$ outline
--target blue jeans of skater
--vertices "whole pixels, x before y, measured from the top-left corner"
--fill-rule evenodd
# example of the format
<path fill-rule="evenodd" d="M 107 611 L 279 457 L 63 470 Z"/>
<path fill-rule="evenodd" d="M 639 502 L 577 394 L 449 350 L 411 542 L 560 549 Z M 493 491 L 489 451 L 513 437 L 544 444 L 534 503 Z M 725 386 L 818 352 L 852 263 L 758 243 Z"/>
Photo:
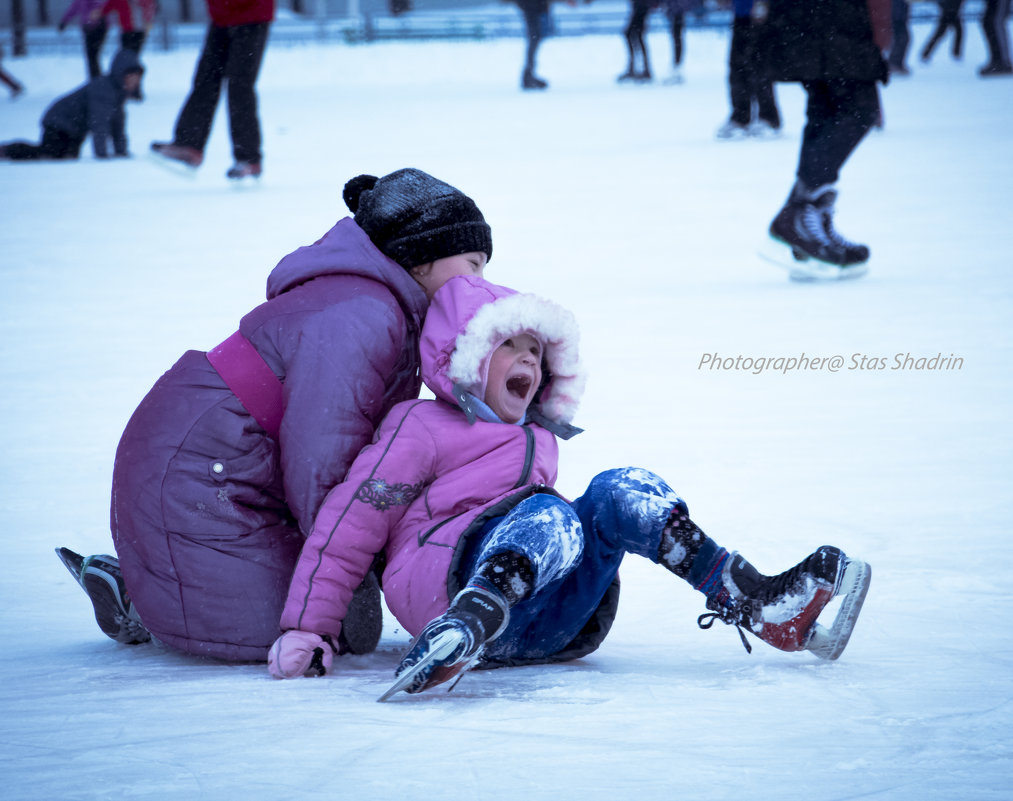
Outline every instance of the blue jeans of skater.
<path fill-rule="evenodd" d="M 660 477 L 640 468 L 622 468 L 604 472 L 593 478 L 583 496 L 571 503 L 551 494 L 535 494 L 524 500 L 502 518 L 487 525 L 465 562 L 465 576 L 473 575 L 478 566 L 496 554 L 512 551 L 528 557 L 534 571 L 534 588 L 530 596 L 511 607 L 508 627 L 500 637 L 487 645 L 483 657 L 494 662 L 548 657 L 567 647 L 591 618 L 612 582 L 626 553 L 633 553 L 657 562 L 662 532 L 674 508 L 686 505 Z"/>

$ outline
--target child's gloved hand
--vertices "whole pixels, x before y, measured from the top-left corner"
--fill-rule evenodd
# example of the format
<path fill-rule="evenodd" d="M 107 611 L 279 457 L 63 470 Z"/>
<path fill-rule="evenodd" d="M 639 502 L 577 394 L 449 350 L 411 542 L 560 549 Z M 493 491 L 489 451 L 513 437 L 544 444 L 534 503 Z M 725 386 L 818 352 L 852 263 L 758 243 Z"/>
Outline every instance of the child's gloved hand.
<path fill-rule="evenodd" d="M 330 670 L 337 650 L 330 636 L 298 630 L 289 630 L 276 640 L 269 651 L 268 668 L 272 676 L 279 679 L 289 679 L 304 676 L 316 677 L 326 675 Z"/>

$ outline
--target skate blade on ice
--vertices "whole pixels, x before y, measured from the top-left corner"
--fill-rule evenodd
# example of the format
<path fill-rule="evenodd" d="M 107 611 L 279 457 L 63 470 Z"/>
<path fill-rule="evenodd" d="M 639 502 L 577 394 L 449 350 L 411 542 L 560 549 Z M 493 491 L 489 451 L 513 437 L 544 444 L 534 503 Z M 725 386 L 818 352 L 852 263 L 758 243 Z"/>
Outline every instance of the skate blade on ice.
<path fill-rule="evenodd" d="M 857 560 L 849 560 L 843 573 L 839 594 L 843 600 L 832 624 L 827 627 L 819 623 L 814 624 L 806 649 L 821 659 L 832 661 L 839 657 L 847 645 L 867 594 L 871 579 L 871 568 L 867 563 Z"/>
<path fill-rule="evenodd" d="M 770 238 L 757 254 L 764 260 L 788 271 L 790 280 L 802 282 L 834 281 L 854 279 L 865 275 L 868 271 L 868 264 L 864 262 L 843 267 L 810 257 L 775 239 Z"/>
<path fill-rule="evenodd" d="M 82 571 L 84 561 L 84 557 L 65 547 L 55 549 L 57 556 L 79 584 L 81 583 Z"/>
<path fill-rule="evenodd" d="M 437 635 L 430 644 L 430 651 L 415 664 L 405 669 L 397 678 L 387 691 L 378 698 L 379 703 L 385 701 L 412 684 L 415 678 L 423 671 L 434 663 L 451 655 L 464 641 L 463 635 L 457 630 L 447 630 Z"/>

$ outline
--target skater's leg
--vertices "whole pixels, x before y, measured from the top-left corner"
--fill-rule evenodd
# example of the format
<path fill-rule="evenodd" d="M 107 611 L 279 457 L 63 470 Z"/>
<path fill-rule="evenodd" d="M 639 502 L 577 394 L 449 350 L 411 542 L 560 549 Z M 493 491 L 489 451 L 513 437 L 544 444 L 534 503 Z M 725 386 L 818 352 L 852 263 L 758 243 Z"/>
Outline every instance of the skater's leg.
<path fill-rule="evenodd" d="M 190 148 L 202 154 L 209 137 L 216 108 L 220 96 L 222 82 L 225 76 L 225 68 L 229 54 L 229 34 L 227 28 L 210 25 L 207 31 L 203 48 L 197 63 L 190 92 L 181 110 L 175 126 L 173 144 Z"/>
<path fill-rule="evenodd" d="M 568 504 L 556 495 L 534 494 L 520 503 L 504 517 L 491 520 L 477 536 L 471 552 L 464 557 L 465 586 L 453 599 L 447 612 L 430 622 L 417 637 L 396 671 L 401 681 L 411 681 L 401 689 L 411 693 L 419 692 L 450 680 L 463 671 L 485 651 L 502 657 L 526 656 L 531 643 L 531 620 L 544 609 L 538 594 L 559 582 L 580 561 L 583 547 L 579 521 Z M 558 627 L 554 621 L 545 621 L 550 632 Z M 561 647 L 571 638 L 563 638 Z"/>
<path fill-rule="evenodd" d="M 108 30 L 107 23 L 103 17 L 97 24 L 83 28 L 84 42 L 89 78 L 99 78 L 103 73 L 100 56 Z"/>
<path fill-rule="evenodd" d="M 730 121 L 735 125 L 743 127 L 748 126 L 752 117 L 752 108 L 751 75 L 753 67 L 750 62 L 749 39 L 752 23 L 748 17 L 743 18 L 737 17 L 733 19 L 728 66 L 728 80 L 731 109 Z"/>
<path fill-rule="evenodd" d="M 225 76 L 228 82 L 228 103 L 231 137 L 233 145 L 233 155 L 237 163 L 258 164 L 262 161 L 261 142 L 261 128 L 258 113 L 258 102 L 256 86 L 269 32 L 269 22 L 230 27 L 231 37 L 225 71 Z"/>
<path fill-rule="evenodd" d="M 670 28 L 673 45 L 673 66 L 678 67 L 682 64 L 684 49 L 684 12 L 671 12 L 670 17 Z"/>
<path fill-rule="evenodd" d="M 843 165 L 875 123 L 880 108 L 875 83 L 870 81 L 835 80 L 829 81 L 808 82 L 804 84 L 808 96 L 807 107 L 807 121 L 804 129 L 796 177 L 807 186 L 813 188 L 836 183 Z"/>
<path fill-rule="evenodd" d="M 3 157 L 10 160 L 48 160 L 71 159 L 78 157 L 81 141 L 74 138 L 62 131 L 49 127 L 43 127 L 41 142 L 37 144 L 26 142 L 11 142 L 3 146 Z"/>

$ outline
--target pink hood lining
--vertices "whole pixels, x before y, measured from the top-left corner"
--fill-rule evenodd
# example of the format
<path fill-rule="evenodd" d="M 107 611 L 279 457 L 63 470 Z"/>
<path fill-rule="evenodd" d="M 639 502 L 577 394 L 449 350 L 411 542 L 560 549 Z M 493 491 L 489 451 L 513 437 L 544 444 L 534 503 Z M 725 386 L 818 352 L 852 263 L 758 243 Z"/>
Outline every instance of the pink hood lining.
<path fill-rule="evenodd" d="M 433 392 L 446 399 L 454 398 L 452 386 L 458 384 L 480 399 L 484 397 L 490 358 L 493 351 L 509 337 L 522 332 L 535 336 L 543 345 L 545 365 L 550 375 L 549 382 L 542 392 L 538 404 L 543 415 L 552 422 L 569 425 L 576 413 L 586 384 L 586 377 L 579 356 L 579 327 L 572 313 L 555 303 L 535 295 L 498 286 L 473 276 L 460 276 L 450 280 L 434 296 L 422 335 L 423 379 Z M 442 348 L 433 340 L 441 338 Z"/>

